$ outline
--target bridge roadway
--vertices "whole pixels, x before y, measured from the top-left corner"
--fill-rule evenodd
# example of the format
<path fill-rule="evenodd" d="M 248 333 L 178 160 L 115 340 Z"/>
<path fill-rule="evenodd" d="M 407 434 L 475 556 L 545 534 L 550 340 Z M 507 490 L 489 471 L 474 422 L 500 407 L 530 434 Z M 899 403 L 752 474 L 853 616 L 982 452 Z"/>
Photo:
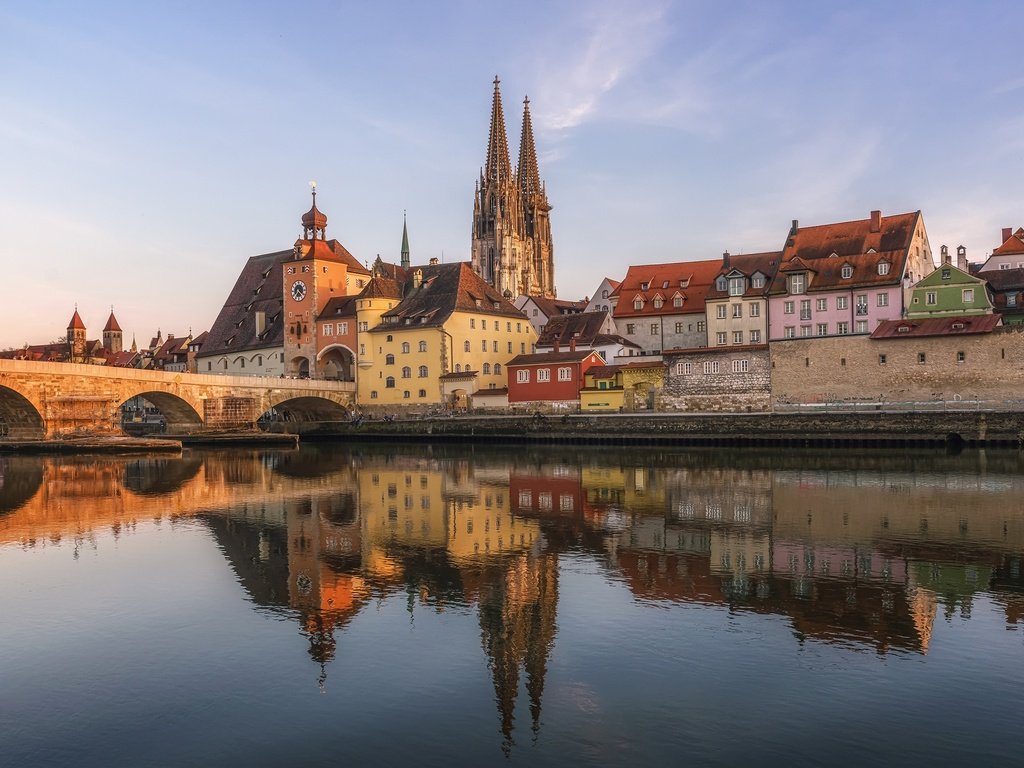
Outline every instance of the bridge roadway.
<path fill-rule="evenodd" d="M 273 408 L 289 421 L 328 421 L 346 418 L 355 393 L 355 382 L 179 373 L 156 370 L 0 359 L 0 435 L 15 439 L 39 439 L 83 435 L 121 434 L 121 405 L 139 395 L 160 410 L 167 422 L 168 432 L 193 433 L 208 429 L 243 429 L 252 427 L 260 416 Z"/>

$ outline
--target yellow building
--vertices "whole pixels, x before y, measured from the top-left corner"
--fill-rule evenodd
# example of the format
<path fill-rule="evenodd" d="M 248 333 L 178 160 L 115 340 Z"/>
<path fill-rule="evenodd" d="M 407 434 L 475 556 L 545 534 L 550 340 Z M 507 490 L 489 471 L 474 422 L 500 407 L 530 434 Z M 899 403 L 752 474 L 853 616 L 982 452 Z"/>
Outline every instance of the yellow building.
<path fill-rule="evenodd" d="M 505 365 L 518 354 L 532 353 L 537 336 L 527 318 L 493 288 L 476 275 L 467 263 L 439 264 L 434 260 L 427 266 L 401 268 L 385 264 L 357 300 L 358 357 L 357 400 L 361 406 L 444 405 L 459 407 L 470 406 L 473 393 L 482 389 L 500 389 L 506 385 Z"/>
<path fill-rule="evenodd" d="M 651 361 L 641 361 L 620 365 L 603 366 L 590 368 L 585 374 L 585 385 L 580 392 L 580 406 L 582 412 L 623 411 L 629 412 L 655 408 L 655 396 L 663 387 L 665 370 L 663 362 L 659 358 Z"/>

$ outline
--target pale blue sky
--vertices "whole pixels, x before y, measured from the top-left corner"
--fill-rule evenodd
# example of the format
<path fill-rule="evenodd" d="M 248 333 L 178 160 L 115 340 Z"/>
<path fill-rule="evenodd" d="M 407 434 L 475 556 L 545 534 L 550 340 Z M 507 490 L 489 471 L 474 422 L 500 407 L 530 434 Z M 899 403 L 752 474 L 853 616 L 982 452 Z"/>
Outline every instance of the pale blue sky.
<path fill-rule="evenodd" d="M 309 203 L 307 181 L 317 179 L 329 230 L 361 260 L 399 257 L 403 208 L 408 210 L 413 261 L 469 259 L 473 184 L 484 159 L 493 76 L 500 74 L 513 159 L 518 147 L 522 96 L 530 95 L 540 162 L 551 202 L 558 295 L 575 299 L 591 292 L 605 275 L 620 279 L 630 263 L 688 260 L 780 248 L 792 218 L 810 224 L 922 209 L 933 246 L 965 244 L 973 261 L 997 246 L 1001 227 L 1024 225 L 1017 177 L 1024 152 L 1024 65 L 1018 49 L 1019 4 L 971 2 L 449 2 L 304 2 L 98 2 L 14 2 L 0 7 L 0 347 L 45 342 L 62 334 L 76 302 L 93 338 L 97 336 L 112 303 L 126 333 L 148 341 L 158 328 L 178 334 L 208 329 L 247 256 L 291 247 Z"/>

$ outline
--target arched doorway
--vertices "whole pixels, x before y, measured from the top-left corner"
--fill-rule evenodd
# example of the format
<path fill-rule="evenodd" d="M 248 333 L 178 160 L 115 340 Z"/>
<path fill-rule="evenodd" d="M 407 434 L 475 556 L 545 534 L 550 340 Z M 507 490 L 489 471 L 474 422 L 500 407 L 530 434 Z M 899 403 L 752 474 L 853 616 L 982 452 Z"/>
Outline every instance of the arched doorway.
<path fill-rule="evenodd" d="M 331 380 L 350 381 L 355 381 L 355 355 L 347 346 L 336 344 L 327 347 L 318 354 L 318 369 L 320 378 Z"/>
<path fill-rule="evenodd" d="M 295 378 L 306 379 L 310 378 L 310 363 L 308 358 L 304 357 L 295 357 L 289 362 L 288 375 Z"/>

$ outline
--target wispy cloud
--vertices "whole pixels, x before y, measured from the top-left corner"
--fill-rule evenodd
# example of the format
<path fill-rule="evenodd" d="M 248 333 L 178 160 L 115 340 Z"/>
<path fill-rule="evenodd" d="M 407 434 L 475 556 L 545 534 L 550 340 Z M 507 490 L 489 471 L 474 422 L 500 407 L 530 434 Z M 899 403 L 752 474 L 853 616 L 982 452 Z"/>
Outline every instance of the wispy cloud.
<path fill-rule="evenodd" d="M 595 115 L 604 96 L 646 60 L 654 55 L 669 35 L 666 23 L 668 4 L 659 1 L 637 9 L 633 4 L 610 3 L 593 6 L 583 20 L 579 43 L 563 40 L 557 45 L 556 59 L 546 56 L 539 60 L 541 91 L 536 99 L 544 105 L 544 112 L 537 117 L 540 130 L 558 133 L 577 127 Z M 570 30 L 562 30 L 562 34 L 571 34 Z"/>

